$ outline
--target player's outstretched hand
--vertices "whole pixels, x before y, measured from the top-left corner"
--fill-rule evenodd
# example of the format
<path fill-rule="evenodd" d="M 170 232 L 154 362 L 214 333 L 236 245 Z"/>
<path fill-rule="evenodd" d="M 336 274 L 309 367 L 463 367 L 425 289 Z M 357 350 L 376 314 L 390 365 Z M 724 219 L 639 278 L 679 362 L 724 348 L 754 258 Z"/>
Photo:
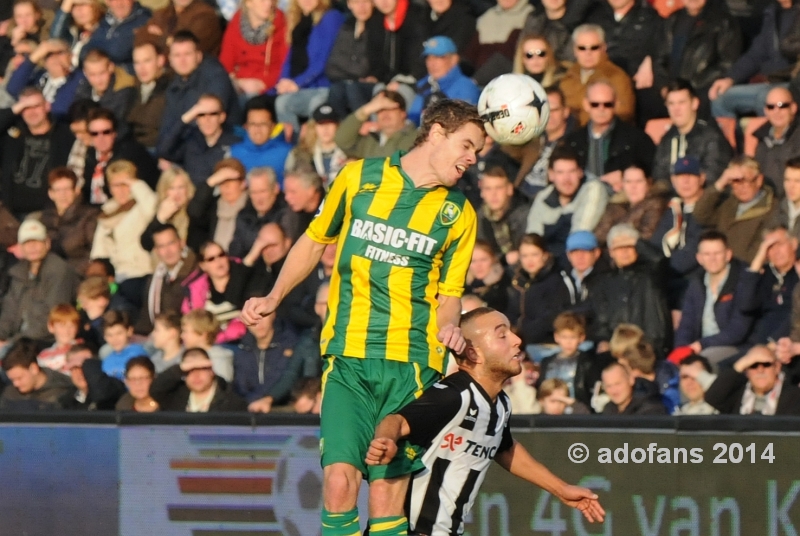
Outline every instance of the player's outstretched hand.
<path fill-rule="evenodd" d="M 242 321 L 248 326 L 252 326 L 258 323 L 262 318 L 274 313 L 279 303 L 273 298 L 268 296 L 261 298 L 252 298 L 247 301 L 242 309 L 241 316 Z"/>
<path fill-rule="evenodd" d="M 367 465 L 386 465 L 393 459 L 397 451 L 397 445 L 392 439 L 386 438 L 376 438 L 371 441 L 365 461 Z"/>
<path fill-rule="evenodd" d="M 591 522 L 603 522 L 605 514 L 604 510 L 600 504 L 597 495 L 589 489 L 577 486 L 568 485 L 563 488 L 561 497 L 560 498 L 562 502 L 569 506 L 580 510 L 586 519 Z"/>
<path fill-rule="evenodd" d="M 448 348 L 458 354 L 462 353 L 466 347 L 466 342 L 460 329 L 460 328 L 451 324 L 448 324 L 441 328 L 437 335 L 437 339 Z"/>

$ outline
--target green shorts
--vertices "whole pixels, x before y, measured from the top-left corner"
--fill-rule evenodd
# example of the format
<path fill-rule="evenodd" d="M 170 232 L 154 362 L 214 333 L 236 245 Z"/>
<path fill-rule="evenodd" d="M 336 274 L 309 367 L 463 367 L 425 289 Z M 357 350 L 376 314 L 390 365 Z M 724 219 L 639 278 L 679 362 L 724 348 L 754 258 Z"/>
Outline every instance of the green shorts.
<path fill-rule="evenodd" d="M 321 463 L 323 467 L 336 463 L 345 463 L 355 466 L 370 481 L 383 478 L 391 478 L 409 474 L 422 467 L 418 451 L 401 441 L 398 445 L 398 453 L 388 465 L 370 466 L 365 465 L 365 457 L 377 425 L 386 416 L 394 413 L 421 395 L 423 391 L 441 378 L 441 374 L 433 369 L 414 363 L 377 359 L 348 358 L 328 355 L 324 359 L 322 382 L 323 396 L 322 400 L 320 438 Z"/>

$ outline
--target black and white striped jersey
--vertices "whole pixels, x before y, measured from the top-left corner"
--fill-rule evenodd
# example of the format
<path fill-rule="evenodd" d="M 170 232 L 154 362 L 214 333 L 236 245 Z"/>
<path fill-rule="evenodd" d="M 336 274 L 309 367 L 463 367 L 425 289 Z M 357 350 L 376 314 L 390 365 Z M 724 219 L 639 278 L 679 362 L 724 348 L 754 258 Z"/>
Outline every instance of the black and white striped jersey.
<path fill-rule="evenodd" d="M 433 536 L 462 534 L 464 529 L 463 518 L 470 511 L 489 466 L 497 453 L 510 449 L 513 445 L 509 424 L 511 406 L 507 395 L 501 391 L 495 401 L 465 371 L 460 371 L 431 386 L 419 399 L 399 411 L 408 423 L 411 431 L 408 439 L 411 444 L 427 449 L 422 457 L 426 468 L 413 476 L 406 501 L 406 509 L 412 533 Z"/>

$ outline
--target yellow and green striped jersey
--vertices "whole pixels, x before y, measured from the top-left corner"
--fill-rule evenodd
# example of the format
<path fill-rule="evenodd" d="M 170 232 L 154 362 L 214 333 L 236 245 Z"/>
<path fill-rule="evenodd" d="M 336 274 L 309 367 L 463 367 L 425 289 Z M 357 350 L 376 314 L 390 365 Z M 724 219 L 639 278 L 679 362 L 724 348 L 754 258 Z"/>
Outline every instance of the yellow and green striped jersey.
<path fill-rule="evenodd" d="M 446 350 L 436 337 L 438 330 L 436 315 L 438 295 L 461 297 L 475 241 L 476 229 L 476 212 L 460 191 L 443 187 L 417 188 L 401 168 L 399 151 L 390 157 L 361 160 L 347 165 L 334 181 L 318 213 L 306 232 L 312 240 L 322 243 L 338 242 L 335 266 L 331 280 L 327 317 L 321 336 L 321 349 L 323 354 L 360 358 L 375 358 L 411 362 L 442 371 Z"/>

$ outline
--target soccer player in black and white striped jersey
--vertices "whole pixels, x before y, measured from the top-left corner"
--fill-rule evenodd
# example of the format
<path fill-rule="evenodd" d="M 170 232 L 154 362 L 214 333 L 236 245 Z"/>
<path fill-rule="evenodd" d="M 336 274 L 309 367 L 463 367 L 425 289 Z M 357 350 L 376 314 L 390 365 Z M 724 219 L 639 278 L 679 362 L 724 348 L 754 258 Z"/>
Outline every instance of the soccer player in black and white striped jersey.
<path fill-rule="evenodd" d="M 367 465 L 385 464 L 395 456 L 398 440 L 405 438 L 412 444 L 427 449 L 422 457 L 424 469 L 414 475 L 410 483 L 407 504 L 410 533 L 428 536 L 463 534 L 463 519 L 473 504 L 491 461 L 494 460 L 511 473 L 543 488 L 571 507 L 578 508 L 590 522 L 603 522 L 605 513 L 598 500 L 598 496 L 588 489 L 567 484 L 534 459 L 523 446 L 513 440 L 509 427 L 510 401 L 502 389 L 504 381 L 521 372 L 520 338 L 513 333 L 507 318 L 493 308 L 481 307 L 463 315 L 460 327 L 468 347 L 457 357 L 459 371 L 432 386 L 418 399 L 394 414 L 387 416 L 378 426 L 366 458 Z"/>

